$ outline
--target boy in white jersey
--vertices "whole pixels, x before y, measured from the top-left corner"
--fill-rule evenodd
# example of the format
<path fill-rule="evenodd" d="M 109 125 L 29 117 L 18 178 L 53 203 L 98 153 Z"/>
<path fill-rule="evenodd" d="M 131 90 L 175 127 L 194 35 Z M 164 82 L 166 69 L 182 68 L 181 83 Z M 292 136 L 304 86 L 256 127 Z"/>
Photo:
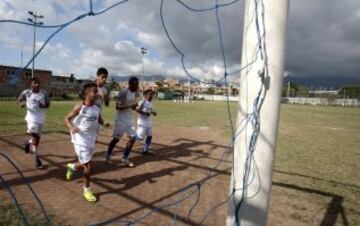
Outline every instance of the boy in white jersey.
<path fill-rule="evenodd" d="M 131 77 L 128 82 L 128 88 L 124 90 L 119 93 L 118 98 L 116 105 L 116 109 L 117 111 L 116 115 L 112 141 L 109 144 L 108 149 L 106 153 L 105 160 L 107 164 L 112 164 L 111 159 L 111 155 L 114 148 L 119 141 L 125 132 L 128 135 L 129 139 L 126 146 L 122 160 L 127 166 L 132 167 L 135 165 L 128 159 L 133 146 L 136 140 L 136 136 L 135 125 L 132 118 L 132 111 L 136 109 L 137 105 L 135 95 L 138 89 L 139 83 L 137 77 Z"/>
<path fill-rule="evenodd" d="M 74 148 L 78 158 L 78 162 L 76 164 L 72 163 L 67 164 L 66 180 L 71 180 L 74 171 L 83 169 L 84 179 L 84 198 L 90 202 L 95 202 L 96 198 L 90 189 L 91 163 L 92 156 L 94 152 L 96 139 L 99 127 L 100 124 L 108 128 L 109 124 L 104 122 L 101 116 L 101 109 L 95 104 L 98 93 L 96 83 L 88 83 L 83 88 L 80 95 L 83 104 L 76 105 L 72 111 L 64 119 L 66 125 L 70 131 L 71 135 L 71 140 L 74 145 Z"/>
<path fill-rule="evenodd" d="M 106 68 L 101 67 L 101 68 L 98 69 L 96 75 L 96 79 L 95 81 L 97 85 L 98 91 L 98 93 L 95 104 L 101 109 L 103 104 L 107 107 L 109 106 L 110 99 L 108 90 L 105 86 L 108 76 L 108 72 Z"/>
<path fill-rule="evenodd" d="M 142 139 L 146 138 L 144 145 L 143 154 L 153 154 L 149 150 L 151 143 L 153 133 L 152 132 L 152 126 L 151 115 L 157 116 L 157 112 L 153 111 L 153 106 L 151 102 L 153 97 L 154 93 L 151 89 L 149 89 L 144 92 L 144 99 L 140 102 L 139 106 L 136 110 L 139 114 L 138 120 L 137 122 L 138 126 L 137 131 L 137 135 L 138 139 Z"/>
<path fill-rule="evenodd" d="M 31 78 L 31 88 L 23 91 L 18 98 L 18 101 L 21 107 L 26 107 L 27 111 L 25 119 L 27 122 L 27 133 L 32 137 L 25 145 L 24 149 L 25 153 L 29 153 L 31 149 L 34 154 L 36 167 L 42 170 L 43 166 L 39 156 L 39 145 L 42 129 L 44 125 L 45 119 L 45 108 L 49 108 L 50 104 L 49 100 L 48 95 L 44 90 L 40 89 L 40 82 L 38 78 L 34 77 L 35 78 Z"/>

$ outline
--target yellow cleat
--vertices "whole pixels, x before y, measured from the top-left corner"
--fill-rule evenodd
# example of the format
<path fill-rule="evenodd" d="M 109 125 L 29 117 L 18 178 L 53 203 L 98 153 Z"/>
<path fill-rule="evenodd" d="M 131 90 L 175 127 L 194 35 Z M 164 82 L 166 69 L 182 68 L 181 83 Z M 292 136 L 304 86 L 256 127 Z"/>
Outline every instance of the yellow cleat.
<path fill-rule="evenodd" d="M 97 199 L 96 198 L 92 192 L 93 191 L 87 190 L 89 191 L 84 191 L 84 198 L 89 202 L 96 202 Z"/>
<path fill-rule="evenodd" d="M 69 180 L 67 181 L 71 180 L 74 173 L 74 171 L 71 165 L 71 163 L 68 163 L 67 165 L 66 180 Z"/>

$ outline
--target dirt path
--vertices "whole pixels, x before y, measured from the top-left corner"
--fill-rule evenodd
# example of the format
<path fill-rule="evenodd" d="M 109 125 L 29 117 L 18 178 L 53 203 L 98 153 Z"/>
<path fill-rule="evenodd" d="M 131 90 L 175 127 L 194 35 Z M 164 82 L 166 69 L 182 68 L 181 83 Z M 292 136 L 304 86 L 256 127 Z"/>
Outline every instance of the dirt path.
<path fill-rule="evenodd" d="M 35 170 L 32 155 L 25 155 L 20 148 L 26 135 L 6 136 L 0 136 L 0 151 L 8 155 L 22 170 L 41 199 L 48 212 L 56 219 L 71 225 L 87 225 L 112 220 L 114 225 L 121 225 L 120 220 L 134 220 L 148 213 L 155 208 L 167 204 L 173 203 L 194 191 L 195 187 L 186 192 L 180 193 L 187 185 L 201 180 L 220 159 L 228 141 L 219 133 L 208 128 L 177 128 L 164 126 L 155 130 L 153 150 L 157 153 L 153 156 L 142 156 L 139 152 L 142 144 L 137 144 L 131 157 L 135 164 L 136 168 L 126 168 L 120 162 L 124 140 L 119 144 L 114 157 L 116 165 L 112 166 L 105 165 L 102 157 L 110 138 L 110 130 L 104 130 L 98 140 L 97 151 L 93 160 L 93 179 L 92 188 L 99 200 L 96 204 L 88 204 L 82 197 L 82 185 L 80 175 L 75 176 L 74 180 L 70 182 L 64 180 L 66 163 L 76 160 L 68 134 L 54 133 L 44 134 L 41 144 L 41 150 L 42 158 L 47 166 L 47 170 Z M 139 225 L 171 225 L 176 211 L 177 225 L 194 225 L 199 224 L 209 209 L 227 198 L 231 163 L 231 155 L 227 154 L 223 162 L 205 185 L 201 187 L 201 195 L 198 204 L 191 213 L 190 221 L 187 217 L 189 210 L 198 197 L 195 195 L 180 204 L 160 209 L 145 218 Z M 323 202 L 316 193 L 302 191 L 296 187 L 274 182 L 269 219 L 269 225 L 319 225 L 324 223 L 327 208 L 333 197 L 329 196 L 328 202 Z M 40 210 L 13 168 L 1 158 L 0 163 L 0 172 L 10 184 L 20 202 L 34 211 Z M 226 214 L 226 205 L 223 205 L 211 214 L 203 224 L 208 225 L 224 225 Z M 335 221 L 342 222 L 335 216 Z M 1 187 L 0 193 L 5 194 Z"/>
<path fill-rule="evenodd" d="M 67 134 L 57 133 L 44 134 L 41 144 L 41 153 L 44 163 L 48 166 L 46 170 L 36 170 L 31 155 L 25 155 L 20 148 L 26 136 L 22 135 L 6 137 L 1 137 L 0 146 L 1 151 L 11 157 L 24 173 L 50 213 L 72 225 L 86 225 L 92 223 L 98 223 L 110 219 L 133 220 L 164 204 L 172 203 L 194 191 L 195 187 L 188 191 L 181 194 L 179 192 L 190 183 L 199 181 L 207 174 L 209 169 L 216 164 L 225 148 L 225 140 L 218 142 L 220 135 L 208 129 L 168 128 L 156 128 L 153 150 L 157 153 L 153 156 L 143 156 L 139 154 L 141 144 L 136 145 L 132 157 L 136 168 L 125 168 L 120 161 L 124 140 L 119 144 L 114 156 L 115 166 L 109 166 L 105 165 L 102 157 L 110 138 L 110 130 L 102 131 L 103 135 L 98 138 L 97 151 L 93 160 L 93 182 L 92 187 L 99 200 L 96 204 L 90 204 L 82 199 L 82 187 L 80 175 L 75 176 L 74 180 L 70 182 L 64 181 L 65 167 L 66 163 L 75 160 L 74 152 Z M 202 187 L 200 202 L 194 210 L 191 216 L 191 222 L 187 218 L 187 211 L 196 200 L 196 194 L 181 204 L 159 210 L 142 221 L 147 225 L 171 225 L 177 207 L 178 209 L 178 225 L 197 224 L 210 207 L 226 198 L 228 183 L 229 168 L 230 164 L 226 160 L 218 169 L 208 184 Z M 35 203 L 23 183 L 9 164 L 2 160 L 0 167 L 2 174 L 11 185 L 15 192 L 20 202 L 30 205 Z M 220 225 L 224 222 L 225 208 L 220 208 L 207 219 L 205 224 Z"/>

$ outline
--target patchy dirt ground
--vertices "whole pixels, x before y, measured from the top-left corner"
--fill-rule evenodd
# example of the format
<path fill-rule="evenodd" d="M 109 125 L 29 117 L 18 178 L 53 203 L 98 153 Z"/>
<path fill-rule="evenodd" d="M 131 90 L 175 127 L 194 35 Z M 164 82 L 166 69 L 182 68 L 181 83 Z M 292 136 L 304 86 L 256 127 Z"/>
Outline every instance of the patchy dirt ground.
<path fill-rule="evenodd" d="M 145 216 L 138 224 L 143 225 L 172 225 L 176 213 L 177 225 L 198 225 L 212 207 L 225 200 L 227 196 L 229 183 L 231 162 L 231 154 L 226 154 L 223 162 L 213 173 L 210 180 L 202 187 L 198 203 L 188 217 L 189 210 L 197 200 L 196 193 L 184 202 L 157 210 L 147 216 L 146 214 L 158 207 L 173 203 L 195 191 L 196 186 L 182 193 L 180 192 L 190 184 L 197 182 L 207 175 L 210 169 L 217 164 L 227 146 L 228 141 L 224 139 L 223 135 L 206 127 L 193 128 L 173 127 L 156 127 L 152 149 L 156 152 L 154 156 L 142 156 L 139 152 L 142 148 L 140 142 L 136 145 L 131 157 L 135 164 L 136 168 L 128 168 L 121 164 L 120 160 L 125 143 L 125 139 L 119 144 L 114 156 L 115 165 L 111 166 L 105 165 L 103 158 L 107 145 L 111 138 L 109 130 L 104 130 L 98 140 L 97 150 L 93 159 L 93 175 L 92 188 L 98 198 L 98 202 L 94 204 L 87 203 L 82 196 L 82 184 L 81 175 L 77 174 L 71 182 L 65 181 L 65 164 L 76 160 L 75 154 L 68 135 L 63 133 L 52 133 L 44 134 L 41 144 L 41 153 L 43 161 L 47 167 L 44 171 L 35 169 L 32 156 L 24 154 L 21 149 L 23 143 L 27 137 L 23 134 L 8 136 L 0 136 L 0 151 L 10 157 L 17 164 L 41 199 L 45 207 L 54 219 L 70 225 L 85 225 L 101 223 L 109 225 L 118 225 L 128 220 L 132 221 L 140 217 Z M 332 194 L 307 189 L 298 185 L 276 181 L 285 172 L 276 172 L 273 185 L 269 218 L 269 225 L 349 225 L 342 217 L 341 197 Z M 19 202 L 31 211 L 40 212 L 40 209 L 24 184 L 10 164 L 3 159 L 0 159 L 0 170 L 1 174 L 11 186 Z M 225 225 L 226 203 L 213 211 L 202 225 Z M 7 195 L 1 187 L 0 197 Z"/>

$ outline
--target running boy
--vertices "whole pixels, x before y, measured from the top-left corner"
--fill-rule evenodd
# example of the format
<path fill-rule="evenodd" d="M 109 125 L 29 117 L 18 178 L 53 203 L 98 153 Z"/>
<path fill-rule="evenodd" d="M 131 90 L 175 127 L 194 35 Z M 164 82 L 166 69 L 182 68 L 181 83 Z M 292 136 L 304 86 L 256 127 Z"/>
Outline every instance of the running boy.
<path fill-rule="evenodd" d="M 153 153 L 149 151 L 150 144 L 151 146 L 152 134 L 152 126 L 151 115 L 157 116 L 157 112 L 153 111 L 153 106 L 151 102 L 153 97 L 154 93 L 151 89 L 149 89 L 144 92 L 144 99 L 140 102 L 139 106 L 136 110 L 139 114 L 138 120 L 137 123 L 138 127 L 137 128 L 137 135 L 138 139 L 142 139 L 146 138 L 144 145 L 143 154 L 151 154 Z"/>
<path fill-rule="evenodd" d="M 18 98 L 18 101 L 21 107 L 26 107 L 27 111 L 25 119 L 27 122 L 27 133 L 31 136 L 30 140 L 26 142 L 24 149 L 25 153 L 30 153 L 30 149 L 34 154 L 35 164 L 38 169 L 43 169 L 43 165 L 40 159 L 39 154 L 39 145 L 42 129 L 44 125 L 45 119 L 45 108 L 49 108 L 50 104 L 49 100 L 48 95 L 44 90 L 40 89 L 40 82 L 38 78 L 34 77 L 30 79 L 31 83 L 31 88 L 23 91 Z"/>
<path fill-rule="evenodd" d="M 90 188 L 91 166 L 91 161 L 95 148 L 95 144 L 100 124 L 108 128 L 109 124 L 104 122 L 101 116 L 101 109 L 95 104 L 98 93 L 96 83 L 87 83 L 83 88 L 80 94 L 80 98 L 82 99 L 82 104 L 76 105 L 72 111 L 64 119 L 66 125 L 70 131 L 71 135 L 71 140 L 74 145 L 74 148 L 78 158 L 78 163 L 71 163 L 67 164 L 66 180 L 71 180 L 74 171 L 83 169 L 84 179 L 84 198 L 90 202 L 95 202 L 96 198 Z"/>
<path fill-rule="evenodd" d="M 101 109 L 101 108 L 104 103 L 106 107 L 109 106 L 110 99 L 108 90 L 105 86 L 108 76 L 108 72 L 106 68 L 101 67 L 101 68 L 98 69 L 96 75 L 96 82 L 98 90 L 98 93 L 95 104 Z"/>
<path fill-rule="evenodd" d="M 106 163 L 112 164 L 111 157 L 112 151 L 125 132 L 129 137 L 129 139 L 126 146 L 122 160 L 128 167 L 132 167 L 135 165 L 128 159 L 133 146 L 136 140 L 136 136 L 135 125 L 132 118 L 132 111 L 136 109 L 137 105 L 135 95 L 138 89 L 139 85 L 138 79 L 135 77 L 131 77 L 128 82 L 128 88 L 124 90 L 119 93 L 118 98 L 116 105 L 117 114 L 115 120 L 114 130 L 113 134 L 113 138 L 108 147 L 105 158 Z"/>

